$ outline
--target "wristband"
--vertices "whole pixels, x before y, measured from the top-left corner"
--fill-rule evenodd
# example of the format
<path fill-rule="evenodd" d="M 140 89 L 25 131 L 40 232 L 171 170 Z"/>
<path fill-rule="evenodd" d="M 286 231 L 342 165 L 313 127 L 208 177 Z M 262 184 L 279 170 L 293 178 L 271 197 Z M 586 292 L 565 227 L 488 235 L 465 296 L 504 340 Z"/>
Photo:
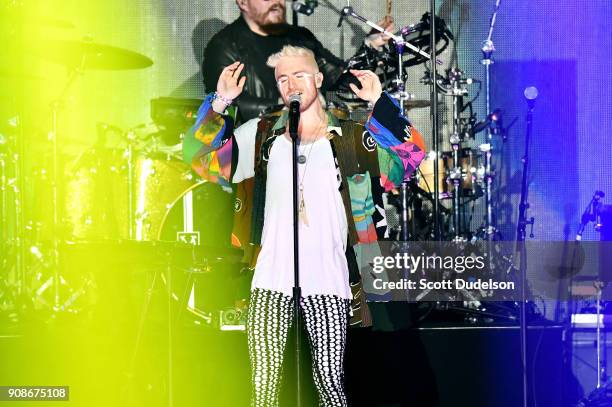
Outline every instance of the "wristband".
<path fill-rule="evenodd" d="M 233 99 L 228 99 L 216 92 L 213 95 L 213 101 L 218 99 L 219 100 L 227 106 L 229 106 L 233 103 Z"/>

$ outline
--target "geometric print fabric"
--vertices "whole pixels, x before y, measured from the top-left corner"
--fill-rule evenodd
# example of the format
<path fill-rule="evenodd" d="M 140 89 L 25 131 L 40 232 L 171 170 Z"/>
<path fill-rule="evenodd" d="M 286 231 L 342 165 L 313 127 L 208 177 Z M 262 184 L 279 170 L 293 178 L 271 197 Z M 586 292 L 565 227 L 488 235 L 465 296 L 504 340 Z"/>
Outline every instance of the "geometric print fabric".
<path fill-rule="evenodd" d="M 283 357 L 289 331 L 293 322 L 292 297 L 282 293 L 270 290 L 257 288 L 251 291 L 246 327 L 251 368 L 253 390 L 251 400 L 251 407 L 277 407 L 279 403 L 280 386 L 282 375 Z M 311 350 L 313 378 L 319 395 L 319 407 L 347 407 L 347 402 L 344 387 L 344 355 L 346 343 L 346 333 L 348 321 L 349 301 L 333 295 L 314 295 L 301 298 L 300 305 Z"/>

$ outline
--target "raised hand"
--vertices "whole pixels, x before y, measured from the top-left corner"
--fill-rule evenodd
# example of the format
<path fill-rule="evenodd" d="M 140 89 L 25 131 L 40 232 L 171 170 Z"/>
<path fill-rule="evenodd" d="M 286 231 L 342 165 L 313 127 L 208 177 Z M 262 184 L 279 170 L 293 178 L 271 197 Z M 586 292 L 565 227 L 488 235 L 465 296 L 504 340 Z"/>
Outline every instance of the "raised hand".
<path fill-rule="evenodd" d="M 378 76 L 374 72 L 367 70 L 350 70 L 351 73 L 357 78 L 361 85 L 361 90 L 354 83 L 349 85 L 352 91 L 360 98 L 373 104 L 379 99 L 382 93 L 382 86 Z"/>
<path fill-rule="evenodd" d="M 242 92 L 246 81 L 246 77 L 239 78 L 244 66 L 244 64 L 237 61 L 225 67 L 221 73 L 217 85 L 217 94 L 226 99 L 230 99 L 232 100 L 238 97 Z"/>

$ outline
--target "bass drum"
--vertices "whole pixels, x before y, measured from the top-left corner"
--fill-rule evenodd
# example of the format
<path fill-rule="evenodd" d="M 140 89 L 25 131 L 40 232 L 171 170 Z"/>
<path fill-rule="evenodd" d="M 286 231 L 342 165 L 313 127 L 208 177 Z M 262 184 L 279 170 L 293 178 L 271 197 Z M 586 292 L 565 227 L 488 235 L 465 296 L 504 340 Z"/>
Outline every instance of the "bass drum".
<path fill-rule="evenodd" d="M 231 247 L 231 238 L 234 210 L 234 194 L 228 192 L 218 185 L 204 181 L 188 188 L 177 197 L 166 212 L 157 239 L 164 241 L 176 241 L 197 245 L 195 252 L 200 254 L 194 257 L 194 262 L 185 268 L 190 271 L 172 273 L 172 296 L 178 308 L 179 319 L 200 325 L 224 329 L 233 315 L 237 320 L 229 323 L 233 328 L 243 329 L 238 320 L 242 320 L 246 310 L 246 298 L 248 298 L 252 273 L 244 271 L 246 266 L 241 262 L 243 251 Z"/>
<path fill-rule="evenodd" d="M 233 194 L 228 192 L 218 185 L 204 181 L 187 188 L 170 204 L 163 217 L 157 239 L 165 241 L 178 241 L 203 246 L 225 248 L 230 247 L 233 219 Z"/>
<path fill-rule="evenodd" d="M 160 233 L 163 220 L 168 210 L 172 206 L 177 195 L 194 184 L 195 180 L 188 165 L 168 155 L 156 153 L 158 154 L 139 155 L 134 161 L 134 178 L 132 191 L 134 202 L 134 212 L 135 240 L 142 241 L 155 241 Z"/>

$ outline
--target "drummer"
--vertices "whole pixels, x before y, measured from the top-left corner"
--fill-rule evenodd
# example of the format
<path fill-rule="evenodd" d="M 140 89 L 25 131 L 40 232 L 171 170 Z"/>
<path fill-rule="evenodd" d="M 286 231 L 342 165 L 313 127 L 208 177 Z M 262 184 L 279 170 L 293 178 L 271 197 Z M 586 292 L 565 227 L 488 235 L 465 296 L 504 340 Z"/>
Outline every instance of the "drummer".
<path fill-rule="evenodd" d="M 257 116 L 265 109 L 280 103 L 280 97 L 273 70 L 265 64 L 269 56 L 280 51 L 284 45 L 294 45 L 309 49 L 314 53 L 317 64 L 325 79 L 322 86 L 322 93 L 334 88 L 345 69 L 345 63 L 324 47 L 314 34 L 304 27 L 297 27 L 287 24 L 285 0 L 235 0 L 241 14 L 235 21 L 224 28 L 213 37 L 206 47 L 202 69 L 202 73 L 207 92 L 214 92 L 219 77 L 224 68 L 235 61 L 241 61 L 245 67 L 245 73 L 249 80 L 246 84 L 243 93 L 235 102 L 238 108 L 240 122 L 244 122 Z M 389 41 L 388 37 L 377 34 L 371 34 L 366 38 L 365 45 L 377 48 L 381 47 Z M 378 23 L 389 31 L 394 31 L 393 18 L 387 17 Z"/>

